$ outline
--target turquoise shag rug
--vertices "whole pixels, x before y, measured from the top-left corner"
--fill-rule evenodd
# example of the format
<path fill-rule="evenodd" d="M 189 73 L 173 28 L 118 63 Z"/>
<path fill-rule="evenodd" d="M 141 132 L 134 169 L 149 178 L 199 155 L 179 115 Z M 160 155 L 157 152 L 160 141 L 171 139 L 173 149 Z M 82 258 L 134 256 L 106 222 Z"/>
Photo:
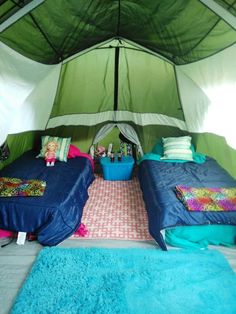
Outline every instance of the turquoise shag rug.
<path fill-rule="evenodd" d="M 89 314 L 145 314 L 201 314 L 223 314 L 236 314 L 236 275 L 230 267 L 227 261 L 220 252 L 211 250 L 197 251 L 174 250 L 166 252 L 155 249 L 121 249 L 77 248 L 44 248 L 39 254 L 18 296 L 12 309 L 12 314 Z"/>

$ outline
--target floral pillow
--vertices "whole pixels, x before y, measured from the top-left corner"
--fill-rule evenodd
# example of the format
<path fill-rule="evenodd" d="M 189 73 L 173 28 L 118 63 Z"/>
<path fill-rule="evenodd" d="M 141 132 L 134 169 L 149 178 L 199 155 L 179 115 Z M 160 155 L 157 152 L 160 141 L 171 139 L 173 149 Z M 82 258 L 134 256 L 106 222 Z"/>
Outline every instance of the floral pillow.
<path fill-rule="evenodd" d="M 40 154 L 36 157 L 42 157 L 44 158 L 46 150 L 46 145 L 47 143 L 52 141 L 57 143 L 58 145 L 56 153 L 56 159 L 62 161 L 66 162 L 68 154 L 71 141 L 71 138 L 65 138 L 49 136 L 42 136 L 41 139 L 41 147 Z"/>

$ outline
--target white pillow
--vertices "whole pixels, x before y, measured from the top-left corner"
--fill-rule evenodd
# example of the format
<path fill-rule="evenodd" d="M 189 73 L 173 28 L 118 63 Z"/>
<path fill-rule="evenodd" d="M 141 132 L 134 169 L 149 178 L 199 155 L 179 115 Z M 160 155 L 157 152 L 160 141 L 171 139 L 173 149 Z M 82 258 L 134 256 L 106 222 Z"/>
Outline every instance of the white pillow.
<path fill-rule="evenodd" d="M 189 136 L 185 136 L 181 137 L 174 137 L 162 138 L 163 146 L 163 157 L 160 158 L 163 159 L 168 159 L 175 160 L 173 159 L 182 160 L 193 161 L 193 154 L 191 148 L 191 137 Z"/>

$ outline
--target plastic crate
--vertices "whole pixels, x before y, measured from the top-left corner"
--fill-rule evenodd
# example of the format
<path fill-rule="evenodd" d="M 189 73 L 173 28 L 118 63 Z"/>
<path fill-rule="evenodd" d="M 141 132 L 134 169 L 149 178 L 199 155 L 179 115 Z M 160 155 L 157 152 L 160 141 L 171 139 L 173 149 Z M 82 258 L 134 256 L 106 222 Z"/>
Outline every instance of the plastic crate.
<path fill-rule="evenodd" d="M 100 162 L 102 167 L 103 175 L 104 180 L 117 181 L 131 180 L 132 178 L 132 174 L 134 165 L 134 161 L 133 157 L 129 156 L 123 156 L 121 161 L 118 161 L 116 157 L 114 162 L 111 162 L 110 158 L 106 157 L 101 158 Z"/>

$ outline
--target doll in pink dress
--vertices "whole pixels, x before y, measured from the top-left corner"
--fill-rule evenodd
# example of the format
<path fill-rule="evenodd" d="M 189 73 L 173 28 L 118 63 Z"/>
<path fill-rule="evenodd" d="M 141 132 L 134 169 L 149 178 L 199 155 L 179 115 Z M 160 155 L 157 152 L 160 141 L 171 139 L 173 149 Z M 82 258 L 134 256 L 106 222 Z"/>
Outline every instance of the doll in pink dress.
<path fill-rule="evenodd" d="M 55 142 L 51 141 L 46 144 L 46 149 L 45 156 L 46 166 L 54 166 L 56 159 L 56 153 L 58 146 L 59 145 Z"/>

